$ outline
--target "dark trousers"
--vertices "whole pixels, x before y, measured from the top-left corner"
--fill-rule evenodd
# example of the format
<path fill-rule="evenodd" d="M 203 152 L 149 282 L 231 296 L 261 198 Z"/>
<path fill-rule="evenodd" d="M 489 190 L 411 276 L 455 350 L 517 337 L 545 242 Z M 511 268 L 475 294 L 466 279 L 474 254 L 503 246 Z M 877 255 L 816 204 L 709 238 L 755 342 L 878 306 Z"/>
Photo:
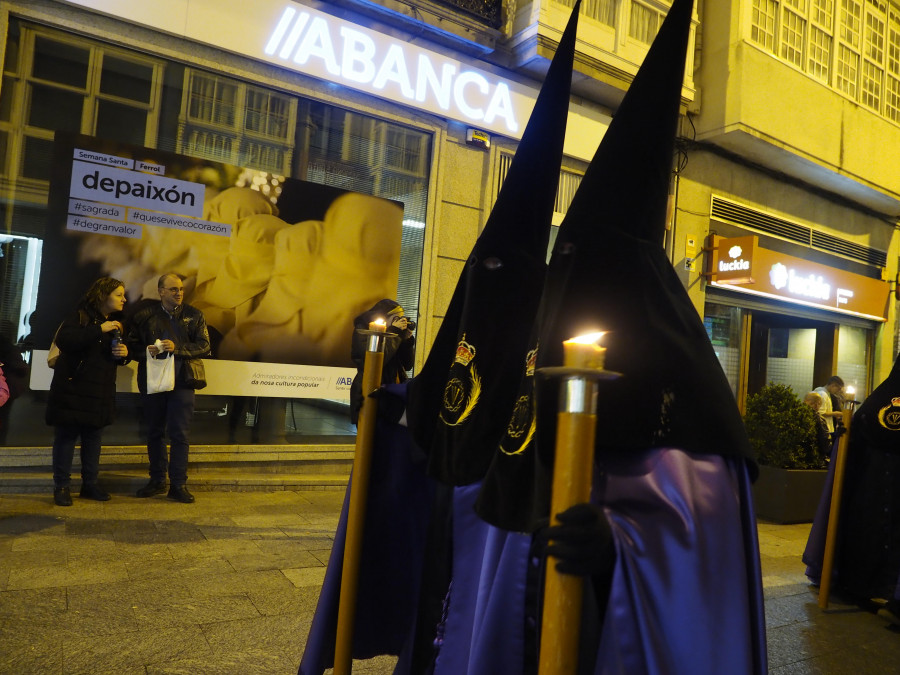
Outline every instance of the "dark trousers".
<path fill-rule="evenodd" d="M 75 444 L 80 435 L 81 442 L 80 449 L 82 483 L 87 484 L 96 484 L 98 478 L 101 447 L 101 428 L 76 425 L 56 425 L 52 453 L 52 464 L 54 484 L 57 487 L 69 487 L 71 482 L 71 472 L 73 461 Z"/>
<path fill-rule="evenodd" d="M 195 393 L 193 389 L 177 388 L 172 391 L 153 394 L 144 394 L 142 398 L 145 422 L 147 427 L 147 446 L 150 478 L 154 481 L 164 482 L 167 474 L 171 485 L 180 486 L 186 484 L 189 446 L 189 431 L 195 403 Z M 167 453 L 166 434 L 170 443 L 170 452 Z"/>

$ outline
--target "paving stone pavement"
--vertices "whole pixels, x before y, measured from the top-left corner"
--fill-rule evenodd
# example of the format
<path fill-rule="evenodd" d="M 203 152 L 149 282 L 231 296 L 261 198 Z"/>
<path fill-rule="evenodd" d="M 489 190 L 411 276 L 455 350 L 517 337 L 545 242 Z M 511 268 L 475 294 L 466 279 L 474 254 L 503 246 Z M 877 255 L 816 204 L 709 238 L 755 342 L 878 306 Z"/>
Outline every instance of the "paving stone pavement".
<path fill-rule="evenodd" d="M 817 589 L 811 586 L 804 574 L 805 568 L 801 559 L 811 524 L 782 525 L 760 522 L 758 526 L 765 601 L 769 671 L 771 675 L 895 675 L 900 673 L 900 627 L 883 617 L 844 602 L 837 596 L 831 595 L 827 611 L 819 608 Z"/>
<path fill-rule="evenodd" d="M 120 494 L 103 503 L 75 498 L 72 508 L 54 507 L 50 494 L 0 494 L 0 674 L 184 675 L 291 674 L 297 670 L 329 554 L 344 490 L 258 492 L 196 492 L 197 502 L 188 506 L 159 497 L 144 500 Z M 771 674 L 900 673 L 900 634 L 886 619 L 836 602 L 824 613 L 817 607 L 815 590 L 808 587 L 799 558 L 810 526 L 759 524 L 768 629 Z M 377 675 L 392 673 L 394 659 L 385 657 L 354 663 L 354 673 Z"/>
<path fill-rule="evenodd" d="M 49 494 L 0 495 L 0 673 L 12 675 L 40 674 L 147 675 L 176 674 L 208 675 L 296 673 L 333 540 L 344 490 L 286 492 L 195 492 L 196 502 L 188 506 L 160 497 L 143 499 L 117 494 L 108 502 L 87 501 L 73 495 L 73 507 L 55 507 Z M 393 658 L 360 663 L 358 673 L 391 673 Z"/>

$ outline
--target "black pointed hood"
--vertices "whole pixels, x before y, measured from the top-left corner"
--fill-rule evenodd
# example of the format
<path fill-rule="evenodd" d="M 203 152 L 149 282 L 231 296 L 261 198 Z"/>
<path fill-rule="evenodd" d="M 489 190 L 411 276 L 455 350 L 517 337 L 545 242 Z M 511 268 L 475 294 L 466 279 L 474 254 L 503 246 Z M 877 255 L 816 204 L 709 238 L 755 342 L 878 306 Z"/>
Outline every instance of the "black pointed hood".
<path fill-rule="evenodd" d="M 595 330 L 609 331 L 602 343 L 607 347 L 606 368 L 623 373 L 621 380 L 600 385 L 596 453 L 635 452 L 654 447 L 674 447 L 693 452 L 749 457 L 751 451 L 735 400 L 695 308 L 662 248 L 662 242 L 687 48 L 689 41 L 693 0 L 675 0 L 658 34 L 601 143 L 565 217 L 554 247 L 533 339 L 537 367 L 562 365 L 562 341 Z M 535 379 L 525 374 L 518 407 L 484 482 L 476 510 L 487 521 L 507 529 L 530 530 L 548 513 L 558 404 L 556 383 L 540 380 L 535 397 Z"/>
<path fill-rule="evenodd" d="M 526 350 L 529 330 L 534 321 L 546 271 L 546 252 L 561 162 L 572 78 L 579 0 L 572 13 L 494 207 L 467 260 L 444 319 L 421 372 L 410 382 L 407 413 L 409 427 L 416 441 L 429 455 L 429 474 L 447 484 L 462 485 L 482 478 L 510 413 L 517 388 L 521 362 Z"/>
<path fill-rule="evenodd" d="M 851 429 L 852 441 L 860 440 L 869 448 L 900 454 L 900 355 L 898 355 L 890 374 L 866 399 L 855 413 Z"/>

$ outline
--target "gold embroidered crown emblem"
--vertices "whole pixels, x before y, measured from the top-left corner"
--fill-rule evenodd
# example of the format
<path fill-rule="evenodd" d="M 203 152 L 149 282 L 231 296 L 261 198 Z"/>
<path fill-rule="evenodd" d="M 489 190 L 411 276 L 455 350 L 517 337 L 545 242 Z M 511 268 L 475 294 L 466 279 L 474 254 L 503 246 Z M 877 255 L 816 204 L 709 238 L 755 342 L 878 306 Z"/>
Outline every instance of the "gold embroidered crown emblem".
<path fill-rule="evenodd" d="M 455 356 L 454 361 L 465 367 L 474 359 L 476 351 L 474 346 L 466 342 L 465 337 L 465 333 L 463 336 L 458 345 Z"/>
<path fill-rule="evenodd" d="M 526 356 L 526 377 L 533 377 L 535 370 L 536 363 L 536 359 L 538 348 L 536 347 L 529 351 Z"/>

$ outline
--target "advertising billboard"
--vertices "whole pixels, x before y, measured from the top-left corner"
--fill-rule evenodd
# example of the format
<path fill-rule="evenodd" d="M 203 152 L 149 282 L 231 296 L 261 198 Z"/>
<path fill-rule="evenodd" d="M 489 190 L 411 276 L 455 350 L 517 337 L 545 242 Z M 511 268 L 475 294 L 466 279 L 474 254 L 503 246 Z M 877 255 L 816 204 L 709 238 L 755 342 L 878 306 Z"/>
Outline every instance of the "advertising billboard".
<path fill-rule="evenodd" d="M 207 361 L 209 386 L 203 394 L 346 398 L 353 373 L 350 352 L 353 318 L 384 298 L 396 297 L 404 206 L 398 202 L 237 166 L 83 136 L 57 133 L 37 308 L 31 320 L 35 347 L 47 348 L 60 321 L 74 310 L 81 296 L 96 278 L 109 275 L 124 282 L 127 296 L 126 316 L 144 303 L 158 302 L 157 280 L 171 271 L 184 277 L 185 302 L 203 311 L 209 327 L 213 355 Z M 47 389 L 51 374 L 41 353 L 36 351 L 32 387 Z M 135 392 L 134 378 L 122 377 L 119 388 Z"/>

